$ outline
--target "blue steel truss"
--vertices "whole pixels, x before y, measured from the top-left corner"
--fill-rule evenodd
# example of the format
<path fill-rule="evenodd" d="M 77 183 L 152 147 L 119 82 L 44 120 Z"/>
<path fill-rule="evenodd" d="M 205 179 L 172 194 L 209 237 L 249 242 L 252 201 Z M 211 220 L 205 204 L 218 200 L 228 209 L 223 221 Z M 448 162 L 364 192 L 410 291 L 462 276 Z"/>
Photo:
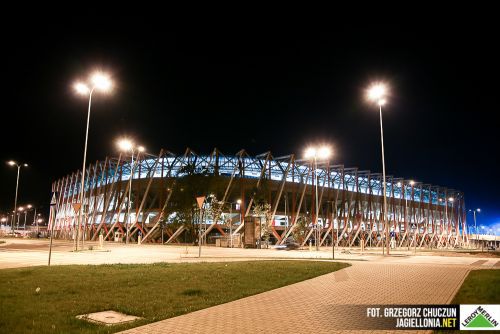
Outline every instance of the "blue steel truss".
<path fill-rule="evenodd" d="M 193 172 L 197 174 L 205 173 L 209 175 L 217 174 L 230 177 L 236 168 L 243 169 L 241 176 L 252 179 L 260 178 L 261 171 L 267 159 L 262 158 L 217 156 L 209 155 L 199 156 L 168 156 L 157 159 L 151 158 L 145 158 L 134 162 L 133 169 L 131 162 L 123 162 L 116 169 L 116 164 L 109 164 L 107 169 L 99 172 L 96 177 L 87 174 L 85 182 L 85 191 L 118 181 L 128 181 L 132 172 L 134 180 L 148 178 L 153 172 L 153 178 L 172 177 L 182 177 L 187 173 L 182 169 L 187 166 L 193 166 Z M 369 178 L 365 176 L 356 176 L 355 169 L 344 168 L 344 181 L 338 166 L 330 166 L 330 168 L 318 167 L 317 171 L 318 179 L 325 179 L 325 175 L 329 173 L 331 183 L 320 185 L 335 189 L 344 189 L 369 195 L 370 189 L 373 193 L 382 194 L 382 183 L 380 179 Z M 446 197 L 451 195 L 458 199 L 463 196 L 460 192 L 448 190 L 447 194 L 443 191 L 438 191 L 439 187 L 415 187 L 403 186 L 404 182 L 394 182 L 386 181 L 386 196 L 390 198 L 403 199 L 443 206 L 448 202 Z M 285 170 L 290 166 L 294 173 L 289 172 L 285 182 L 314 184 L 313 178 L 307 176 L 311 171 L 311 165 L 306 161 L 297 161 L 293 163 L 287 160 L 269 160 L 264 178 L 276 181 L 282 181 Z M 80 192 L 79 185 L 64 192 L 64 198 Z M 393 177 L 387 177 L 388 181 Z"/>

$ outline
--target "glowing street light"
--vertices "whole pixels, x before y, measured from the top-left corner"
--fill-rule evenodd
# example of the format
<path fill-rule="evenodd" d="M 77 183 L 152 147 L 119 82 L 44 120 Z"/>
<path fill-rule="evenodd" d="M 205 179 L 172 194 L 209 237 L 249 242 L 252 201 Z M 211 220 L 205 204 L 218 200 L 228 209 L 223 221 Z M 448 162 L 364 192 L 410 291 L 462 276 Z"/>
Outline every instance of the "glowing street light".
<path fill-rule="evenodd" d="M 314 147 L 310 147 L 306 149 L 304 157 L 307 159 L 325 159 L 329 158 L 331 154 L 331 148 L 327 146 L 323 146 L 318 148 Z"/>
<path fill-rule="evenodd" d="M 78 224 L 76 232 L 75 241 L 75 250 L 78 250 L 79 237 L 79 233 L 81 225 L 83 214 L 83 210 L 86 208 L 83 202 L 84 194 L 84 187 L 85 171 L 88 136 L 90 116 L 91 107 L 92 95 L 95 90 L 102 92 L 107 92 L 112 88 L 112 83 L 109 77 L 105 74 L 101 72 L 96 72 L 92 74 L 88 83 L 80 82 L 75 83 L 74 87 L 77 93 L 89 97 L 88 104 L 88 110 L 86 130 L 85 144 L 83 161 L 80 194 L 81 207 L 80 207 Z"/>
<path fill-rule="evenodd" d="M 317 151 L 318 150 L 314 147 L 308 147 L 305 151 L 304 157 L 307 159 L 310 159 L 316 157 Z"/>
<path fill-rule="evenodd" d="M 74 84 L 74 87 L 77 92 L 82 95 L 91 95 L 95 89 L 102 92 L 107 92 L 111 90 L 112 84 L 110 77 L 105 74 L 101 72 L 94 72 L 90 78 L 90 82 L 86 83 L 79 81 Z"/>
<path fill-rule="evenodd" d="M 315 200 L 316 213 L 315 217 L 314 226 L 316 230 L 315 237 L 316 250 L 319 251 L 319 245 L 320 231 L 318 227 L 318 216 L 319 212 L 318 193 L 317 165 L 317 159 L 322 159 L 324 160 L 329 158 L 331 154 L 331 149 L 327 146 L 315 147 L 311 146 L 306 149 L 304 156 L 307 159 L 312 159 L 313 163 L 314 176 L 315 180 Z M 333 238 L 332 241 L 333 244 Z"/>
<path fill-rule="evenodd" d="M 74 87 L 78 94 L 85 95 L 89 93 L 89 89 L 88 89 L 87 85 L 84 84 L 80 82 L 77 82 L 74 86 Z"/>
<path fill-rule="evenodd" d="M 14 233 L 14 226 L 18 226 L 18 221 L 16 225 L 16 221 L 17 202 L 18 192 L 18 186 L 19 182 L 20 168 L 23 167 L 28 167 L 28 164 L 24 163 L 18 163 L 12 160 L 7 162 L 8 165 L 13 166 L 17 166 L 17 171 L 16 190 L 15 195 L 14 212 L 14 216 L 12 221 L 11 226 L 12 233 Z"/>
<path fill-rule="evenodd" d="M 127 211 L 126 234 L 126 244 L 130 243 L 129 242 L 130 218 L 131 201 L 132 183 L 133 174 L 134 166 L 134 152 L 137 151 L 139 156 L 139 152 L 144 152 L 145 148 L 142 146 L 136 146 L 132 140 L 126 138 L 122 138 L 117 141 L 117 145 L 120 150 L 126 152 L 131 152 L 131 157 L 130 172 L 129 183 L 128 200 Z"/>
<path fill-rule="evenodd" d="M 370 101 L 374 102 L 379 106 L 380 124 L 381 140 L 382 156 L 383 178 L 384 209 L 383 218 L 383 223 L 385 226 L 385 237 L 386 241 L 387 255 L 389 255 L 390 248 L 389 243 L 389 230 L 387 221 L 387 204 L 386 187 L 385 164 L 383 135 L 382 109 L 382 106 L 387 103 L 386 97 L 388 93 L 388 87 L 383 83 L 378 82 L 373 84 L 367 91 L 367 97 Z M 382 250 L 384 249 L 382 246 Z"/>
<path fill-rule="evenodd" d="M 380 82 L 379 82 L 372 84 L 368 90 L 367 95 L 367 96 L 369 100 L 377 102 L 379 104 L 385 104 L 386 102 L 385 98 L 387 94 L 387 88 L 385 84 Z"/>

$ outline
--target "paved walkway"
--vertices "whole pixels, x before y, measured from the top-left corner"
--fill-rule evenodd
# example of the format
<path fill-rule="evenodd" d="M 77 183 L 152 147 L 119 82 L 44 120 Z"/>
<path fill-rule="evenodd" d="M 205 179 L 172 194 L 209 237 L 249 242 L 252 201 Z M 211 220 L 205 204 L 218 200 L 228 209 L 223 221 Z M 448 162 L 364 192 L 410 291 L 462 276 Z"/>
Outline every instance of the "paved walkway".
<path fill-rule="evenodd" d="M 444 304 L 450 302 L 471 268 L 471 266 L 386 264 L 370 262 L 353 262 L 352 267 L 333 273 L 235 301 L 128 330 L 122 333 L 284 333 L 335 333 L 352 323 L 360 318 L 351 318 L 350 310 L 340 305 L 395 304 Z"/>
<path fill-rule="evenodd" d="M 85 251 L 77 252 L 72 252 L 73 246 L 72 242 L 56 240 L 54 244 L 51 261 L 52 265 L 87 264 L 141 263 L 168 262 L 172 263 L 181 262 L 196 262 L 257 260 L 282 258 L 289 259 L 331 259 L 331 248 L 325 247 L 320 251 L 297 250 L 289 251 L 270 249 L 252 249 L 209 247 L 202 247 L 202 257 L 198 259 L 198 247 L 188 246 L 165 246 L 150 244 L 139 245 L 133 244 L 127 245 L 109 242 L 105 244 L 104 251 L 96 250 L 89 251 L 87 246 L 91 245 L 97 250 L 98 243 L 86 243 Z M 481 268 L 499 267 L 500 258 L 490 257 L 485 252 L 484 257 L 476 256 L 472 257 L 454 253 L 448 254 L 453 256 L 447 256 L 447 252 L 438 253 L 446 256 L 437 256 L 431 252 L 418 252 L 415 257 L 412 251 L 408 252 L 403 250 L 393 251 L 394 255 L 388 258 L 382 257 L 379 250 L 366 251 L 362 255 L 359 249 L 336 249 L 336 259 L 344 261 L 352 261 L 357 260 L 386 263 L 415 264 L 443 264 L 470 265 L 482 260 Z M 42 266 L 47 265 L 49 245 L 48 240 L 2 239 L 7 242 L 0 245 L 0 269 L 31 266 Z"/>

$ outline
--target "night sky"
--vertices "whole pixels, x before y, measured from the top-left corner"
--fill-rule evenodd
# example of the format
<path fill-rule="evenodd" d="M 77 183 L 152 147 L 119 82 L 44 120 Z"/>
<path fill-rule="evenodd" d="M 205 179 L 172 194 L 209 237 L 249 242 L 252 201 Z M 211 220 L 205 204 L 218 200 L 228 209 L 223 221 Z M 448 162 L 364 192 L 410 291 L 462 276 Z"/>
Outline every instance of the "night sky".
<path fill-rule="evenodd" d="M 117 154 L 115 139 L 124 135 L 132 137 L 155 155 L 162 148 L 181 154 L 187 146 L 199 153 L 209 153 L 215 146 L 226 154 L 233 154 L 244 147 L 252 156 L 270 150 L 276 156 L 294 153 L 300 155 L 309 144 L 328 143 L 334 147 L 334 163 L 381 173 L 380 132 L 377 108 L 365 100 L 364 91 L 373 80 L 383 80 L 391 86 L 391 96 L 384 110 L 384 136 L 387 174 L 465 191 L 467 208 L 482 208 L 478 223 L 491 225 L 500 223 L 499 131 L 498 102 L 499 59 L 497 29 L 487 20 L 468 25 L 460 21 L 422 24 L 358 24 L 303 28 L 248 26 L 244 28 L 228 25 L 186 24 L 168 28 L 153 20 L 126 17 L 119 19 L 102 18 L 83 26 L 79 20 L 66 21 L 50 20 L 14 31 L 4 37 L 1 161 L 16 160 L 29 163 L 29 168 L 21 170 L 19 204 L 31 203 L 48 209 L 52 181 L 81 168 L 84 143 L 87 99 L 73 93 L 74 80 L 87 78 L 92 70 L 99 69 L 110 73 L 115 85 L 112 95 L 94 94 L 89 136 L 88 163 Z M 16 170 L 5 164 L 0 169 L 0 211 L 13 210 Z"/>

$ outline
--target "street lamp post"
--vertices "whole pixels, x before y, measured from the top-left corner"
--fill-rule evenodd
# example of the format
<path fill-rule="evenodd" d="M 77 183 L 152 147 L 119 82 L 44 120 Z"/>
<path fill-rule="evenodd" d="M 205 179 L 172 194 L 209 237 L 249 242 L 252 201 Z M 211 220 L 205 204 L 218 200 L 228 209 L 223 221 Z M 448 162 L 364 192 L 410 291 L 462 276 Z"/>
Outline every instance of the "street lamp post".
<path fill-rule="evenodd" d="M 17 166 L 17 171 L 16 188 L 15 197 L 14 210 L 14 214 L 13 219 L 11 225 L 12 233 L 14 233 L 14 226 L 17 225 L 16 222 L 17 205 L 18 189 L 20 172 L 20 168 L 23 167 L 28 167 L 28 164 L 24 163 L 18 163 L 12 160 L 8 162 L 7 163 L 12 166 Z"/>
<path fill-rule="evenodd" d="M 17 217 L 17 221 L 16 228 L 19 228 L 19 222 L 21 219 L 21 214 L 24 212 L 25 208 L 21 206 L 18 209 Z"/>
<path fill-rule="evenodd" d="M 28 210 L 32 208 L 32 205 L 28 204 L 26 207 L 24 220 L 23 229 L 26 230 L 26 226 L 27 214 Z"/>
<path fill-rule="evenodd" d="M 237 203 L 236 209 L 240 212 L 238 215 L 240 218 L 241 216 L 241 203 L 242 203 L 241 199 L 238 199 L 236 203 Z M 232 226 L 232 220 L 230 225 L 231 237 L 231 248 L 233 248 L 233 243 Z M 240 225 L 241 223 L 241 218 L 240 219 Z"/>
<path fill-rule="evenodd" d="M 39 224 L 43 222 L 43 219 L 41 218 L 37 218 L 36 223 L 37 235 L 39 232 Z"/>
<path fill-rule="evenodd" d="M 380 122 L 381 142 L 382 163 L 383 175 L 383 186 L 384 202 L 383 223 L 385 226 L 385 239 L 387 251 L 387 255 L 389 255 L 390 248 L 389 243 L 389 230 L 387 220 L 387 204 L 386 187 L 385 164 L 384 147 L 383 134 L 382 111 L 382 106 L 386 104 L 386 99 L 387 89 L 385 85 L 381 83 L 375 83 L 369 88 L 368 93 L 368 98 L 372 101 L 376 102 L 379 107 Z"/>
<path fill-rule="evenodd" d="M 481 212 L 481 209 L 479 208 L 473 210 L 469 210 L 469 212 L 471 211 L 473 212 L 474 224 L 474 229 L 476 233 L 476 241 L 478 238 L 478 233 L 476 219 L 476 212 L 479 213 Z"/>
<path fill-rule="evenodd" d="M 317 158 L 323 159 L 327 159 L 331 154 L 330 148 L 326 146 L 323 146 L 318 148 L 314 147 L 310 147 L 306 150 L 305 155 L 305 159 L 312 159 L 314 176 L 315 188 L 315 216 L 314 221 L 315 235 L 315 239 L 316 251 L 319 251 L 319 246 L 320 230 L 318 226 L 319 202 L 318 201 L 318 189 L 317 166 Z"/>
<path fill-rule="evenodd" d="M 457 228 L 456 224 L 454 225 L 453 226 L 454 208 L 454 200 L 456 200 L 452 197 L 448 198 L 448 200 L 451 204 L 451 210 L 450 214 L 451 216 L 450 231 L 450 235 L 448 238 L 448 243 L 449 241 L 453 235 L 453 229 L 455 226 L 455 234 L 457 237 L 458 239 L 457 232 Z M 446 246 L 449 247 L 449 245 Z"/>
<path fill-rule="evenodd" d="M 230 206 L 229 221 L 228 221 L 229 223 L 230 231 L 229 235 L 230 239 L 230 248 L 234 247 L 233 246 L 232 241 L 232 207 L 233 202 L 230 202 Z"/>
<path fill-rule="evenodd" d="M 33 206 L 31 204 L 27 204 L 29 205 L 26 205 L 26 210 L 24 212 L 24 220 L 23 229 L 26 230 L 26 217 L 28 214 L 28 210 L 32 208 Z"/>
<path fill-rule="evenodd" d="M 138 156 L 140 152 L 144 152 L 145 148 L 141 146 L 136 146 L 131 140 L 127 139 L 122 139 L 118 141 L 119 148 L 123 151 L 130 151 L 131 153 L 130 175 L 129 180 L 129 184 L 127 212 L 126 233 L 126 244 L 130 243 L 129 242 L 130 219 L 131 199 L 132 186 L 132 182 L 134 167 L 134 156 L 136 149 Z"/>
<path fill-rule="evenodd" d="M 80 197 L 81 205 L 79 211 L 79 217 L 77 229 L 75 237 L 75 251 L 79 250 L 78 249 L 79 237 L 79 232 L 81 227 L 81 223 L 83 218 L 83 212 L 85 209 L 84 200 L 84 188 L 85 172 L 86 160 L 88 137 L 92 95 L 95 89 L 99 91 L 105 92 L 110 90 L 111 86 L 111 82 L 107 75 L 97 72 L 91 76 L 90 81 L 90 85 L 82 82 L 78 82 L 73 86 L 77 92 L 82 95 L 88 95 L 89 98 L 88 103 L 88 108 L 86 128 L 86 133 L 84 151 L 82 170 L 81 184 L 80 191 Z"/>
<path fill-rule="evenodd" d="M 35 206 L 33 217 L 33 224 L 31 225 L 36 225 L 37 213 L 37 209 Z M 37 228 L 37 233 L 38 231 L 38 226 Z M 40 215 L 39 213 L 38 215 Z"/>
<path fill-rule="evenodd" d="M 315 155 L 314 158 L 314 171 L 315 177 L 314 175 L 315 191 L 315 241 L 315 245 L 316 251 L 319 251 L 319 236 L 318 238 L 319 232 L 318 220 L 319 210 L 318 191 L 318 187 L 317 166 L 317 159 Z"/>

